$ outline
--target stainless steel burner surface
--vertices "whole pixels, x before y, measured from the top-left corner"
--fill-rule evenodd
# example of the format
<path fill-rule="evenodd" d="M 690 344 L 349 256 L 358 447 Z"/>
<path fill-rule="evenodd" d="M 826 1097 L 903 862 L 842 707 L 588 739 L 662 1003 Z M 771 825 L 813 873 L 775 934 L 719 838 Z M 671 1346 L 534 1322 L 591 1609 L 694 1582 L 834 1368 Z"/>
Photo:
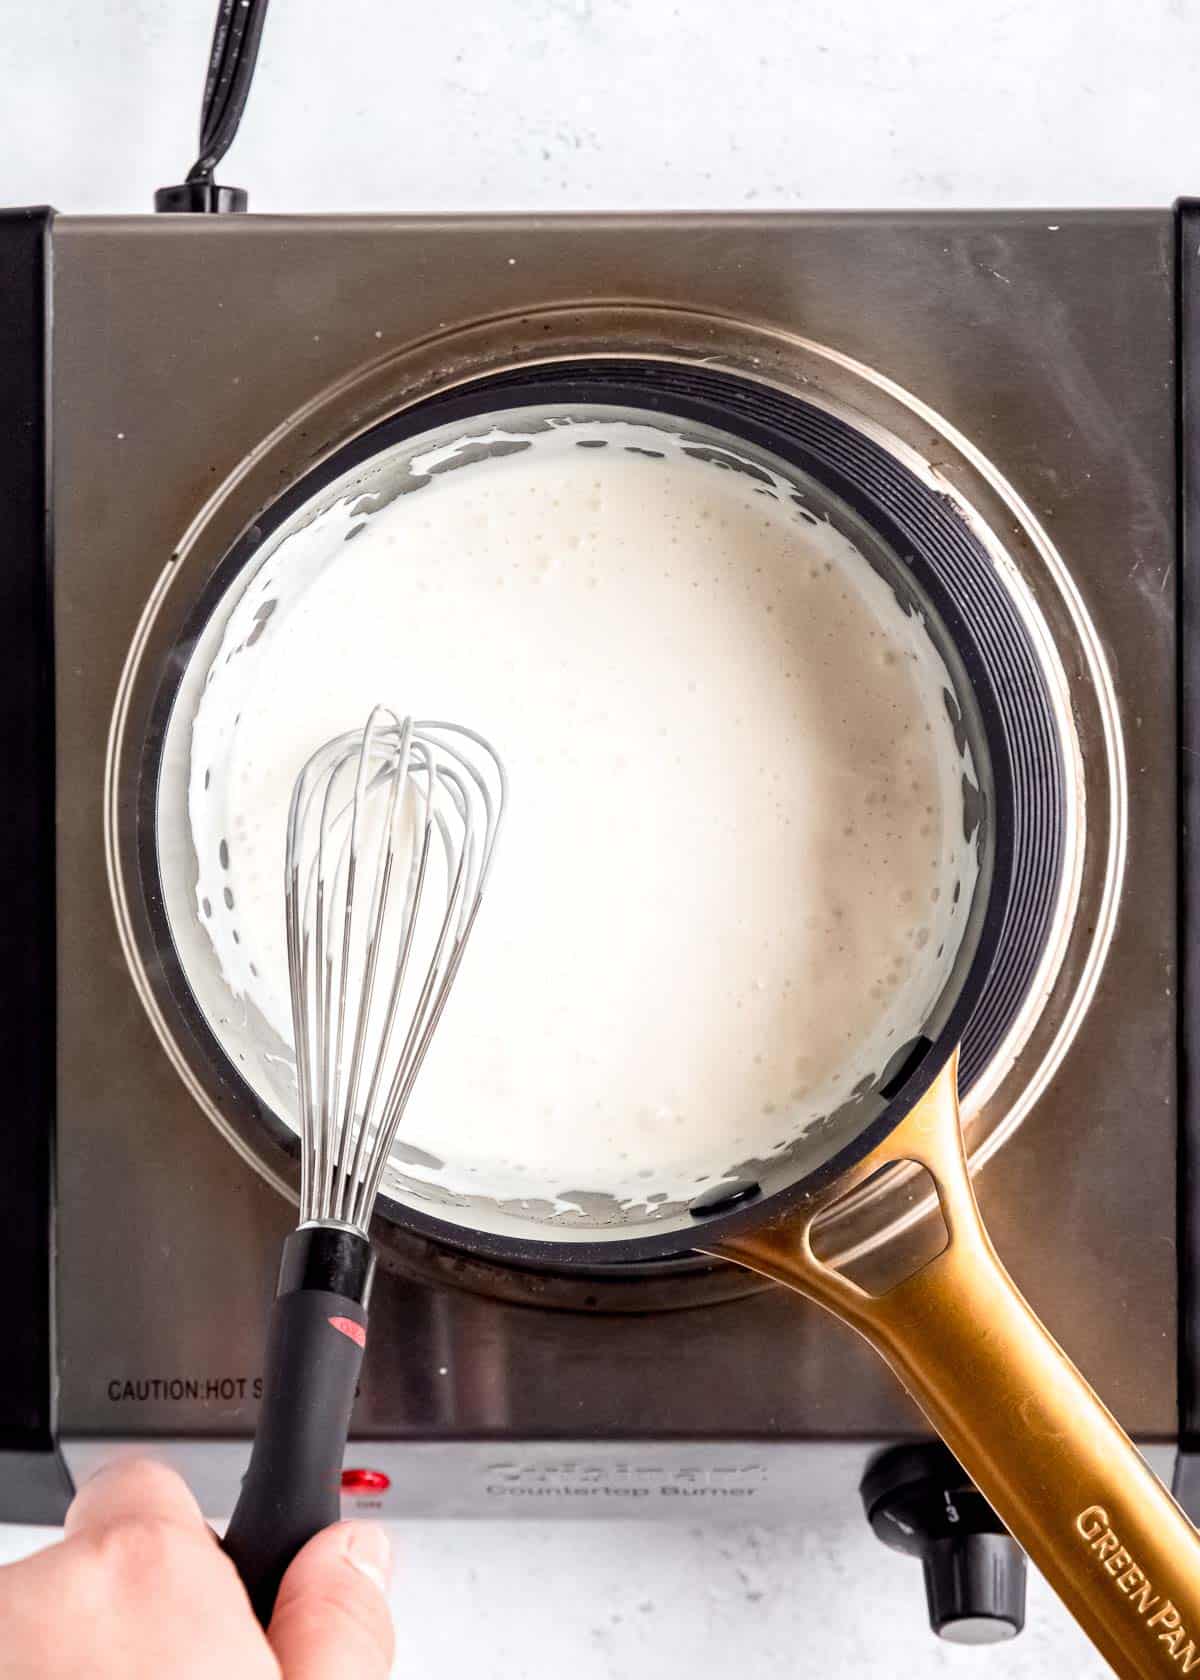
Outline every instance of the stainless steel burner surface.
<path fill-rule="evenodd" d="M 68 1453 L 84 1463 L 96 1437 L 213 1441 L 200 1474 L 211 1510 L 230 1504 L 242 1458 L 214 1442 L 249 1432 L 273 1250 L 288 1225 L 287 1205 L 210 1124 L 157 1043 L 130 978 L 108 905 L 102 780 L 111 707 L 144 609 L 165 574 L 200 575 L 274 494 L 347 436 L 425 392 L 529 358 L 580 352 L 707 355 L 855 417 L 912 459 L 986 535 L 1050 671 L 1076 823 L 1053 935 L 1026 1009 L 973 1092 L 968 1119 L 988 1221 L 1015 1278 L 1128 1427 L 1143 1438 L 1170 1438 L 1175 1426 L 1174 1253 L 1161 1211 L 1174 1206 L 1175 866 L 1172 354 L 1168 214 L 413 222 L 60 223 L 56 237 L 57 617 L 60 796 L 60 1418 Z M 555 1280 L 479 1277 L 449 1254 L 398 1245 L 379 1284 L 356 1432 L 401 1476 L 405 1442 L 440 1443 L 441 1509 L 511 1510 L 527 1475 L 555 1478 L 572 1449 L 596 1440 L 660 1444 L 625 1456 L 657 1487 L 686 1467 L 759 1509 L 772 1484 L 799 1502 L 816 1460 L 861 1469 L 862 1443 L 922 1429 L 886 1370 L 843 1328 L 768 1291 L 726 1302 L 729 1274 L 706 1268 L 564 1291 Z M 861 1251 L 917 1212 L 903 1184 L 847 1210 L 837 1246 Z M 1112 1280 L 1138 1308 L 1112 1333 Z M 216 1087 L 204 1099 L 232 1122 L 234 1093 Z M 1125 825 L 1123 747 L 1135 796 Z"/>

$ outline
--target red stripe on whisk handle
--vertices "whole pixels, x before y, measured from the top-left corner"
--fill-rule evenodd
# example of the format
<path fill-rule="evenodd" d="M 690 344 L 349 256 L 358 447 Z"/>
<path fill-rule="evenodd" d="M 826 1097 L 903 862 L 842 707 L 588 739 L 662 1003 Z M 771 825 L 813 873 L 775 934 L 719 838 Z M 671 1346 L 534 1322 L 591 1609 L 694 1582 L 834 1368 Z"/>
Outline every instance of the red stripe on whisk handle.
<path fill-rule="evenodd" d="M 366 1330 L 364 1326 L 347 1317 L 339 1316 L 330 1316 L 327 1321 L 333 1328 L 348 1338 L 360 1348 L 365 1348 L 366 1342 Z"/>

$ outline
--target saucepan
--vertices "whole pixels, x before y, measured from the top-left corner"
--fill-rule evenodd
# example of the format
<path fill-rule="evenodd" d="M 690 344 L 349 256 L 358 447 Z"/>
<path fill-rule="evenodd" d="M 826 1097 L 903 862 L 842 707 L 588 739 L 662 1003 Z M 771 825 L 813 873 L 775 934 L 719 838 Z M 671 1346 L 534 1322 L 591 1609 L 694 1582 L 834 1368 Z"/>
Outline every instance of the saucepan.
<path fill-rule="evenodd" d="M 936 931 L 942 965 L 935 994 L 895 1048 L 815 1124 L 737 1159 L 706 1160 L 691 1194 L 614 1195 L 600 1186 L 544 1185 L 542 1195 L 489 1194 L 446 1182 L 439 1162 L 402 1147 L 384 1183 L 383 1219 L 490 1262 L 560 1273 L 651 1266 L 697 1253 L 748 1268 L 824 1305 L 877 1349 L 1111 1664 L 1125 1676 L 1175 1673 L 1200 1661 L 1200 1537 L 1009 1279 L 982 1224 L 965 1160 L 958 1103 L 960 1076 L 976 1072 L 1034 971 L 1061 862 L 1062 788 L 1040 678 L 993 566 L 954 507 L 843 416 L 741 375 L 662 361 L 601 359 L 514 369 L 416 403 L 339 449 L 268 507 L 202 583 L 156 681 L 132 868 L 115 883 L 132 961 L 161 1037 L 200 1098 L 290 1146 L 291 1049 L 233 984 L 213 949 L 223 825 L 198 819 L 195 741 L 205 741 L 204 787 L 218 789 L 257 650 L 360 522 L 441 472 L 574 426 L 597 449 L 641 429 L 721 470 L 753 474 L 766 493 L 788 492 L 856 544 L 936 650 L 948 679 L 940 700 L 961 761 L 962 855 L 952 898 Z M 906 1163 L 925 1172 L 936 1194 L 942 1247 L 901 1274 L 868 1284 L 822 1256 L 818 1222 L 875 1175 Z M 211 712 L 227 690 L 226 725 L 213 727 Z M 491 891 L 503 892 L 502 860 Z"/>

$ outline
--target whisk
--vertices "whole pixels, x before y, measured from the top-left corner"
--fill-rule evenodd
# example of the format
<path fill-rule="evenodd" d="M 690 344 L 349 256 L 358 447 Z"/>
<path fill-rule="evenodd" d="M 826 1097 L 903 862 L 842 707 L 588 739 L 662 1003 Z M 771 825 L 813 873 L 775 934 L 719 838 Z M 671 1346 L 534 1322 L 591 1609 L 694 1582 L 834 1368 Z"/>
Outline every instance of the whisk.
<path fill-rule="evenodd" d="M 286 1567 L 309 1537 L 338 1518 L 341 1464 L 365 1342 L 373 1258 L 368 1228 L 392 1144 L 459 968 L 490 870 L 508 787 L 502 763 L 485 738 L 458 725 L 400 718 L 376 706 L 363 729 L 331 740 L 310 758 L 294 785 L 289 814 L 285 868 L 285 911 L 301 1143 L 300 1224 L 285 1242 L 268 1336 L 262 1403 L 250 1463 L 224 1543 L 265 1626 Z"/>

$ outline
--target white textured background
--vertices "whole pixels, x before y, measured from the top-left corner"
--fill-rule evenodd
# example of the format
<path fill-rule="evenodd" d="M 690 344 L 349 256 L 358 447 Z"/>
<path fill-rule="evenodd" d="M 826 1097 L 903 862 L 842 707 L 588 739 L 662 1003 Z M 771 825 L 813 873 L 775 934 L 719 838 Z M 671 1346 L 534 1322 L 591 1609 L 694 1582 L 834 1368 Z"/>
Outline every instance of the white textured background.
<path fill-rule="evenodd" d="M 1187 188 L 1200 192 L 1200 5 L 1188 0 L 800 0 L 492 0 L 274 0 L 243 133 L 224 173 L 260 210 L 1099 204 L 1166 203 Z M 0 202 L 51 201 L 64 211 L 148 209 L 155 186 L 180 179 L 192 161 L 199 90 L 211 26 L 212 0 L 6 0 L 0 10 Z"/>
<path fill-rule="evenodd" d="M 900 6 L 878 0 L 461 0 L 457 7 L 414 0 L 274 0 L 246 125 L 220 177 L 248 188 L 256 210 L 535 209 L 1163 204 L 1200 185 L 1200 3 L 1178 0 L 915 0 Z M 841 1526 L 820 1531 L 618 1525 L 404 1525 L 398 1532 L 399 1675 L 461 1680 L 717 1679 L 749 1669 L 758 1680 L 835 1676 L 1098 1677 L 1106 1672 L 1037 1579 L 1031 1582 L 1028 1630 L 1013 1646 L 991 1651 L 955 1651 L 927 1634 L 918 1567 L 883 1551 L 852 1508 Z M 7 0 L 0 11 L 0 203 L 51 202 L 65 212 L 147 210 L 155 186 L 181 179 L 192 159 L 198 95 L 211 25 L 212 0 Z M 46 1535 L 0 1529 L 0 1556 L 15 1556 Z"/>

